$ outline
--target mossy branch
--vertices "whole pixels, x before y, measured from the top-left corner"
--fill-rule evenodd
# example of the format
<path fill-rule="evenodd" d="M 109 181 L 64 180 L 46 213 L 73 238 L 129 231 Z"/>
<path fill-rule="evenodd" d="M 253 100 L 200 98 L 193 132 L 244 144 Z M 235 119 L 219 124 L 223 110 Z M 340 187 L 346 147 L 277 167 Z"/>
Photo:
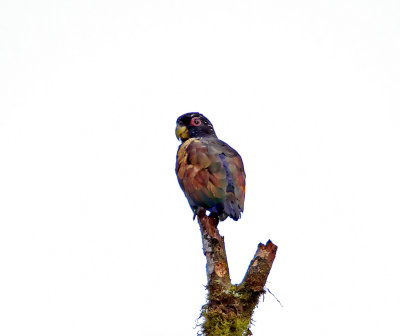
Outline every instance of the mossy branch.
<path fill-rule="evenodd" d="M 217 218 L 207 216 L 205 212 L 198 213 L 198 220 L 201 232 L 203 245 L 203 251 L 206 257 L 207 263 L 206 269 L 207 275 L 208 303 L 203 306 L 201 315 L 205 318 L 202 327 L 202 334 L 205 336 L 241 336 L 252 335 L 250 329 L 251 319 L 255 308 L 259 301 L 260 295 L 265 293 L 264 287 L 275 257 L 277 250 L 277 246 L 270 241 L 265 244 L 259 244 L 255 255 L 250 264 L 242 283 L 236 285 L 232 285 L 229 275 L 229 270 L 223 236 L 222 238 L 217 228 L 218 222 Z"/>

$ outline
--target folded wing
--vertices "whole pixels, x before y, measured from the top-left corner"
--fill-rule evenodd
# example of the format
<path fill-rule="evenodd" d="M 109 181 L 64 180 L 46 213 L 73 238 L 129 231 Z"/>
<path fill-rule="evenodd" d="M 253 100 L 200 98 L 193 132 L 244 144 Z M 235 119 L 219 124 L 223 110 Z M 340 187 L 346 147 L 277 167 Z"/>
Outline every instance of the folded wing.
<path fill-rule="evenodd" d="M 245 174 L 242 160 L 239 154 L 227 144 L 216 138 L 205 139 L 190 139 L 184 142 L 179 148 L 177 158 L 176 171 L 180 185 L 186 196 L 193 211 L 196 213 L 199 208 L 203 208 L 217 215 L 223 221 L 228 215 L 235 220 L 239 219 L 244 207 L 245 187 Z"/>

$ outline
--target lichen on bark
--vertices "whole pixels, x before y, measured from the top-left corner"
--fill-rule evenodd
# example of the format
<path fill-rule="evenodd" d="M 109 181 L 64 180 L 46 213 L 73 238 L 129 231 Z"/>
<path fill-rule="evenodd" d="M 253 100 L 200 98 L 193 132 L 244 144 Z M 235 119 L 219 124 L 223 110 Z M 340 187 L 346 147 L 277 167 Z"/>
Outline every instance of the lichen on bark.
<path fill-rule="evenodd" d="M 242 283 L 235 285 L 231 283 L 224 241 L 217 228 L 218 222 L 218 218 L 206 216 L 205 212 L 198 214 L 198 219 L 202 237 L 203 249 L 207 262 L 207 289 L 208 291 L 207 302 L 202 308 L 201 315 L 204 320 L 201 326 L 201 334 L 205 336 L 243 336 L 252 335 L 250 328 L 253 312 L 259 301 L 260 295 L 265 293 L 264 287 L 277 251 L 277 246 L 270 241 L 265 244 L 259 244 L 255 255 L 250 264 Z"/>

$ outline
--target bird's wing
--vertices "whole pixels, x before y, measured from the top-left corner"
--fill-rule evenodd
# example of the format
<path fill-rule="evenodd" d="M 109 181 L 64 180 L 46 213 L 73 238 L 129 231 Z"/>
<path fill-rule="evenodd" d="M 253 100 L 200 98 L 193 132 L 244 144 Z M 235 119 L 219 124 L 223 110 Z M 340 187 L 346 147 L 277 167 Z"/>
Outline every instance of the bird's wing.
<path fill-rule="evenodd" d="M 228 195 L 228 199 L 230 191 L 234 194 L 235 198 L 240 209 L 238 210 L 243 211 L 244 207 L 245 189 L 245 173 L 242 159 L 240 155 L 232 148 L 224 142 L 218 139 L 211 139 L 209 142 L 209 146 L 210 150 L 215 151 L 218 155 L 222 162 L 225 169 L 227 173 L 228 184 L 227 189 Z"/>
<path fill-rule="evenodd" d="M 178 150 L 176 170 L 178 180 L 191 206 L 196 207 L 200 206 L 207 208 L 211 208 L 222 202 L 225 196 L 225 191 L 227 184 L 226 174 L 222 164 L 216 154 L 209 153 L 207 144 L 196 139 L 189 139 L 182 144 Z"/>
<path fill-rule="evenodd" d="M 219 212 L 217 208 L 223 209 L 227 198 L 236 203 L 240 209 L 235 212 L 239 212 L 243 210 L 245 186 L 245 178 L 243 164 L 239 154 L 227 144 L 215 138 L 216 139 L 190 139 L 184 142 L 178 150 L 176 171 L 178 178 L 180 184 L 187 197 L 192 208 L 199 206 L 207 208 L 211 208 L 215 207 L 215 212 Z"/>

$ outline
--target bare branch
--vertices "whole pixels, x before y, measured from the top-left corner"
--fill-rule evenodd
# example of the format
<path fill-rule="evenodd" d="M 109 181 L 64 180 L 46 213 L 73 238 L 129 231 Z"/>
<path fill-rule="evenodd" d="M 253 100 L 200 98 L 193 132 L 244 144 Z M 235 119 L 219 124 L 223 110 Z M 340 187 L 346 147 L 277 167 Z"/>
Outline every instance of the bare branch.
<path fill-rule="evenodd" d="M 217 229 L 218 219 L 213 217 L 207 217 L 205 212 L 198 215 L 198 219 L 200 226 L 202 237 L 204 255 L 206 256 L 207 264 L 206 266 L 209 294 L 211 298 L 216 290 L 217 294 L 222 290 L 228 290 L 231 285 L 227 260 L 225 249 L 224 240 Z"/>
<path fill-rule="evenodd" d="M 277 246 L 275 245 L 269 240 L 266 245 L 260 243 L 254 257 L 250 263 L 249 267 L 242 283 L 244 287 L 251 289 L 255 292 L 259 292 L 263 291 L 264 287 L 277 251 Z"/>

